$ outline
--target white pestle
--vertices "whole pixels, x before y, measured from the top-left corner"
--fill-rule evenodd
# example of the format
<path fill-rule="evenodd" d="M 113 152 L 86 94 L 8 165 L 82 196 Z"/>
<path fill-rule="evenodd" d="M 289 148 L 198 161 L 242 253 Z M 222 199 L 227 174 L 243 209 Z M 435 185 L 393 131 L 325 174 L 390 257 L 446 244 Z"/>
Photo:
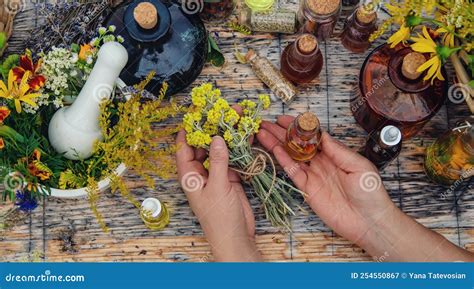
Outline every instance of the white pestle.
<path fill-rule="evenodd" d="M 117 42 L 107 42 L 99 49 L 97 60 L 90 75 L 73 104 L 69 107 L 62 108 L 55 113 L 50 122 L 48 130 L 49 140 L 53 148 L 59 153 L 63 153 L 66 158 L 74 160 L 85 159 L 92 155 L 94 142 L 103 138 L 99 124 L 100 110 L 100 103 L 104 100 L 110 98 L 114 85 L 118 78 L 120 73 L 125 66 L 128 60 L 128 55 L 126 50 L 122 45 Z"/>

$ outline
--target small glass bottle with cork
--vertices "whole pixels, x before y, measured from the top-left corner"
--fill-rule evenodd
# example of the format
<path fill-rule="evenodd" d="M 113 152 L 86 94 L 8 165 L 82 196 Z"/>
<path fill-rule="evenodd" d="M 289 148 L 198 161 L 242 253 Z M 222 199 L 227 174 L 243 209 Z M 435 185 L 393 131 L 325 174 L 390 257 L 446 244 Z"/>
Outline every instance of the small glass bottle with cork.
<path fill-rule="evenodd" d="M 316 115 L 308 111 L 297 116 L 293 122 L 288 128 L 287 133 L 287 138 L 285 148 L 288 153 L 294 160 L 301 161 L 309 161 L 316 155 L 321 142 L 321 138 L 322 134 L 319 120 Z"/>
<path fill-rule="evenodd" d="M 284 103 L 289 104 L 296 96 L 298 92 L 297 88 L 288 80 L 284 77 L 280 71 L 267 58 L 259 56 L 253 49 L 249 49 L 244 59 L 251 65 L 252 69 L 258 78 L 272 90 L 276 96 L 280 98 Z"/>
<path fill-rule="evenodd" d="M 378 5 L 377 5 L 371 1 L 363 1 L 356 9 L 347 19 L 342 33 L 341 34 L 341 42 L 345 48 L 355 53 L 363 53 L 369 48 L 371 44 L 369 41 L 370 36 L 377 28 L 377 13 Z"/>
<path fill-rule="evenodd" d="M 285 48 L 282 54 L 281 61 L 281 70 L 283 75 L 288 79 L 294 83 L 301 84 L 310 82 L 320 74 L 323 66 L 323 58 L 318 46 L 317 38 L 314 35 L 306 33 L 301 35 L 292 43 Z"/>
<path fill-rule="evenodd" d="M 146 198 L 142 203 L 140 212 L 140 216 L 144 223 L 146 227 L 152 230 L 160 230 L 166 227 L 169 223 L 170 219 L 169 212 L 165 204 L 162 204 L 158 199 L 154 198 Z"/>
<path fill-rule="evenodd" d="M 257 12 L 243 5 L 239 16 L 239 20 L 240 24 L 255 32 L 283 33 L 290 34 L 295 33 L 296 29 L 296 14 L 294 11 L 283 9 L 275 9 L 268 11 L 261 12 Z"/>
<path fill-rule="evenodd" d="M 341 0 L 302 0 L 298 14 L 298 20 L 301 32 L 314 34 L 319 40 L 324 40 L 330 38 L 337 23 L 341 8 Z"/>
<path fill-rule="evenodd" d="M 383 170 L 386 166 L 398 156 L 401 150 L 402 146 L 402 136 L 401 132 L 397 127 L 390 125 L 384 127 L 380 130 L 376 130 L 371 133 L 367 138 L 366 143 L 359 151 L 359 153 L 371 161 L 379 170 Z"/>

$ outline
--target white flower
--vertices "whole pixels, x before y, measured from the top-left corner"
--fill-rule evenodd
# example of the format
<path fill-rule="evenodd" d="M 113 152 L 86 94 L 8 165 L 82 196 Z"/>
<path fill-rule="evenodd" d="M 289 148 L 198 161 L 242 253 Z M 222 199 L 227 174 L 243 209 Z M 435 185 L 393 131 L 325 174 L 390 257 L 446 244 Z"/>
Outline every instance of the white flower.
<path fill-rule="evenodd" d="M 60 108 L 63 107 L 63 103 L 62 98 L 58 98 L 60 97 L 56 98 L 53 101 L 53 103 L 56 108 Z"/>
<path fill-rule="evenodd" d="M 93 62 L 93 58 L 90 56 L 88 56 L 86 60 L 87 65 L 88 64 L 92 64 Z"/>
<path fill-rule="evenodd" d="M 99 39 L 96 37 L 94 38 L 90 41 L 90 45 L 94 47 L 98 45 L 99 43 Z"/>
<path fill-rule="evenodd" d="M 113 32 L 111 33 L 115 32 L 116 28 L 116 26 L 114 25 L 110 25 L 108 28 L 110 32 Z"/>
<path fill-rule="evenodd" d="M 76 63 L 79 59 L 78 55 L 77 53 L 73 53 L 71 59 L 71 61 L 72 63 Z"/>
<path fill-rule="evenodd" d="M 70 72 L 70 76 L 73 77 L 77 76 L 78 72 L 77 74 L 77 70 L 73 70 Z"/>

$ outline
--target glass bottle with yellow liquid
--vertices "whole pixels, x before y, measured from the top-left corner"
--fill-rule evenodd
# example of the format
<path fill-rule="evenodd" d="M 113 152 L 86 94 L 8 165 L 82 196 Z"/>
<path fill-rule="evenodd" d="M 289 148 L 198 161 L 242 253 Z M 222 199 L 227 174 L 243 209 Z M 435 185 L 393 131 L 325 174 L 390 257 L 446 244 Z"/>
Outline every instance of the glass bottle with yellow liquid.
<path fill-rule="evenodd" d="M 287 140 L 285 148 L 288 153 L 294 160 L 301 161 L 310 161 L 316 154 L 321 142 L 321 129 L 319 120 L 316 115 L 310 112 L 305 112 L 296 117 L 293 123 L 288 127 L 287 134 Z"/>
<path fill-rule="evenodd" d="M 426 150 L 426 156 L 424 165 L 426 173 L 430 179 L 439 184 L 450 185 L 458 181 L 462 181 L 474 176 L 474 116 L 472 116 L 451 131 L 446 133 L 439 138 L 431 145 Z"/>
<path fill-rule="evenodd" d="M 146 198 L 142 203 L 140 212 L 140 216 L 144 223 L 146 227 L 152 230 L 160 230 L 166 227 L 169 223 L 170 219 L 169 212 L 165 204 L 161 203 L 158 199 L 154 198 Z"/>

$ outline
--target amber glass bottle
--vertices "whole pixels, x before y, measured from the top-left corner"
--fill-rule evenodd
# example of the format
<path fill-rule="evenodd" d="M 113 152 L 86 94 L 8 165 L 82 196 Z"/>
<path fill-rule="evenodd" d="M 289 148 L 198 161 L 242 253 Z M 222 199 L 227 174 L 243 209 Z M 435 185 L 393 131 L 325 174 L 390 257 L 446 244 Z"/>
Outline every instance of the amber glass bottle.
<path fill-rule="evenodd" d="M 287 140 L 285 148 L 288 153 L 294 160 L 301 161 L 309 161 L 316 155 L 321 139 L 321 130 L 319 121 L 315 114 L 310 112 L 306 112 L 299 115 L 288 128 L 287 133 Z"/>
<path fill-rule="evenodd" d="M 361 69 L 358 86 L 355 90 L 355 94 L 351 98 L 351 110 L 357 122 L 369 133 L 376 129 L 386 125 L 394 125 L 402 131 L 403 138 L 407 139 L 415 135 L 439 110 L 446 99 L 448 86 L 447 81 L 434 80 L 432 85 L 430 80 L 423 81 L 424 75 L 415 70 L 430 57 L 412 51 L 411 48 L 399 45 L 392 49 L 385 44 L 375 49 L 366 59 Z M 446 72 L 442 69 L 443 76 L 447 79 Z"/>
<path fill-rule="evenodd" d="M 370 46 L 369 37 L 377 28 L 376 24 L 377 20 L 377 14 L 375 10 L 367 10 L 364 6 L 360 6 L 350 15 L 346 22 L 343 32 L 341 34 L 341 42 L 345 48 L 355 53 L 362 53 L 366 51 Z"/>
<path fill-rule="evenodd" d="M 383 170 L 388 164 L 398 156 L 401 150 L 402 146 L 402 136 L 400 131 L 397 127 L 389 125 L 384 127 L 380 130 L 376 130 L 369 135 L 364 146 L 358 152 L 371 161 L 379 170 Z"/>
<path fill-rule="evenodd" d="M 298 84 L 308 83 L 319 75 L 322 69 L 323 63 L 323 58 L 318 46 L 318 42 L 315 36 L 311 34 L 302 34 L 292 43 L 285 48 L 282 54 L 281 61 L 281 71 L 284 76 L 291 81 Z"/>
<path fill-rule="evenodd" d="M 234 10 L 235 4 L 233 0 L 203 0 L 204 5 L 202 11 L 200 12 L 200 16 L 203 21 L 210 22 L 218 22 L 226 20 L 230 16 Z"/>
<path fill-rule="evenodd" d="M 298 15 L 298 20 L 301 32 L 314 34 L 318 39 L 323 40 L 330 38 L 337 23 L 340 13 L 342 5 L 341 4 L 341 0 L 301 0 Z"/>
<path fill-rule="evenodd" d="M 446 133 L 439 138 L 431 145 L 426 148 L 426 156 L 424 165 L 426 173 L 430 179 L 437 183 L 448 185 L 455 183 L 457 181 L 462 181 L 474 176 L 474 116 L 471 116 L 468 120 L 458 125 L 458 127 Z"/>

